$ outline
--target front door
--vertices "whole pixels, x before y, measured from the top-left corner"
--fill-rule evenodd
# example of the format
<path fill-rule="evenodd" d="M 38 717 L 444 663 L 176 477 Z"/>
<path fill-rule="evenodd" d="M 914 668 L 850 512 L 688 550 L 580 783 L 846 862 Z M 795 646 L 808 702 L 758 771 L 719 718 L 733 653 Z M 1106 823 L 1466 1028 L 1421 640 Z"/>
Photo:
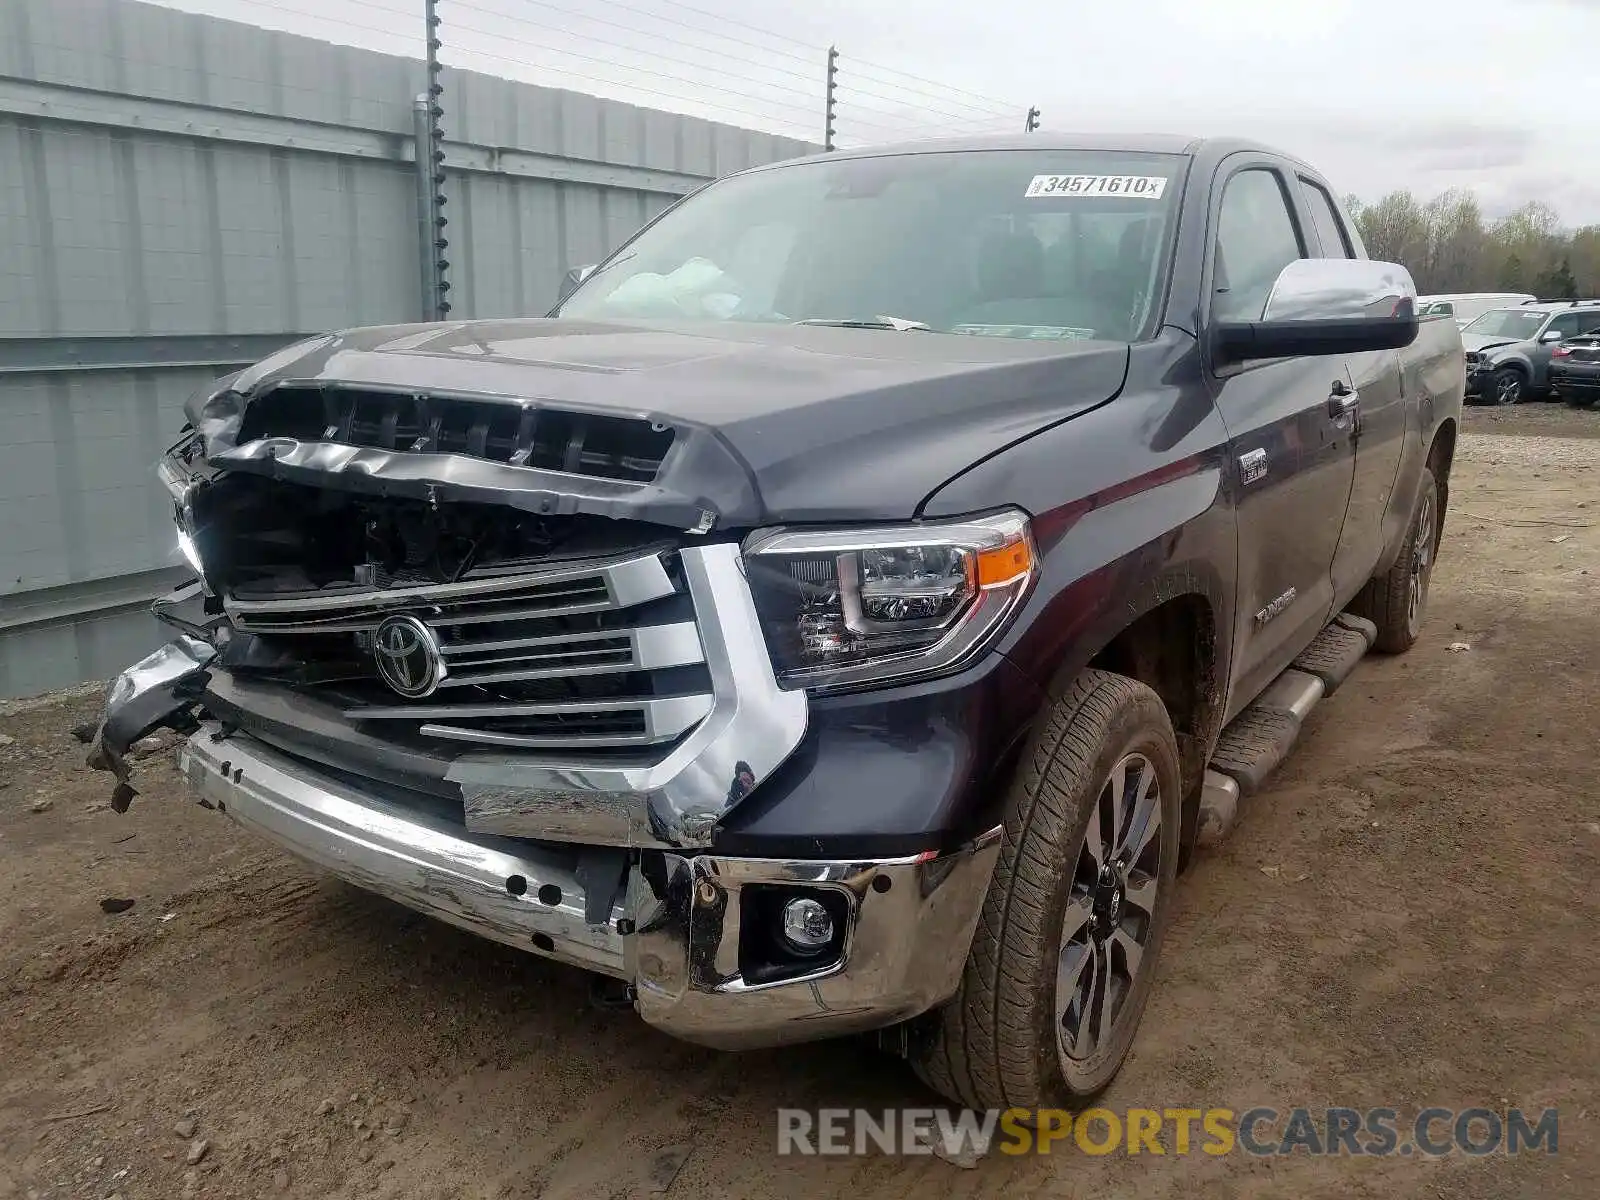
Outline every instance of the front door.
<path fill-rule="evenodd" d="M 1353 483 L 1355 420 L 1340 413 L 1341 402 L 1353 389 L 1343 357 L 1309 357 L 1231 365 L 1215 373 L 1215 402 L 1230 434 L 1238 532 L 1237 596 L 1228 719 L 1250 702 L 1298 653 L 1330 617 L 1333 604 L 1332 568 Z M 1223 168 L 1229 173 L 1212 226 L 1216 233 L 1211 274 L 1211 321 L 1259 321 L 1277 275 L 1290 262 L 1308 253 L 1287 189 L 1290 179 L 1273 159 L 1239 156 Z"/>
<path fill-rule="evenodd" d="M 1406 433 L 1407 414 L 1402 352 L 1391 350 L 1350 355 L 1346 360 L 1352 394 L 1347 398 L 1354 441 L 1354 480 L 1332 571 L 1333 603 L 1339 606 L 1349 602 L 1368 580 L 1388 540 L 1384 517 L 1391 514 L 1393 493 Z M 1301 174 L 1296 179 L 1297 195 L 1306 218 L 1304 225 L 1315 237 L 1321 257 L 1355 259 L 1357 242 L 1330 191 L 1320 180 Z M 1409 520 L 1408 510 L 1399 519 Z"/>

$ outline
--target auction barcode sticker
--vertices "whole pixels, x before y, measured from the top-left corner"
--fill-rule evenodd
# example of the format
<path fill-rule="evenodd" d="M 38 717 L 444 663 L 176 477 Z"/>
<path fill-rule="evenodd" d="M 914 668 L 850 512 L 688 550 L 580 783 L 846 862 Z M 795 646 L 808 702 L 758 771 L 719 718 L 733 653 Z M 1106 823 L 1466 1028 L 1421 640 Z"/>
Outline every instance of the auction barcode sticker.
<path fill-rule="evenodd" d="M 1043 174 L 1034 176 L 1025 192 L 1025 198 L 1068 196 L 1118 196 L 1157 200 L 1162 197 L 1167 181 L 1165 177 L 1098 175 L 1053 175 Z"/>

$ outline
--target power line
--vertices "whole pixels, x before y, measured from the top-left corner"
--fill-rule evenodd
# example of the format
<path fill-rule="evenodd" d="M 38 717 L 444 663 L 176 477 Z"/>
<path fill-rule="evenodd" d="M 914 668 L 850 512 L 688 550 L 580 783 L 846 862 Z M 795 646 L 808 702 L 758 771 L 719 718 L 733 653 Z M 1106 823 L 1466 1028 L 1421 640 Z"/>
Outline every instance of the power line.
<path fill-rule="evenodd" d="M 577 80 L 587 90 L 653 97 L 718 115 L 709 119 L 756 125 L 764 131 L 809 142 L 817 136 L 788 95 L 813 103 L 823 90 L 823 55 L 817 54 L 815 77 L 792 68 L 771 66 L 770 71 L 787 79 L 815 80 L 815 87 L 801 87 L 707 63 L 685 61 L 686 66 L 718 73 L 718 80 L 704 80 L 602 56 L 606 48 L 649 57 L 649 48 L 588 36 L 589 46 L 600 54 L 523 39 L 510 44 L 543 53 L 538 57 L 523 57 L 475 46 L 472 39 L 452 38 L 451 33 L 471 34 L 504 45 L 505 32 L 450 17 L 451 10 L 463 10 L 501 22 L 572 36 L 570 30 L 462 0 L 450 0 L 445 10 L 444 49 L 451 59 L 486 59 L 533 72 Z M 858 61 L 844 55 L 844 100 L 837 117 L 851 138 L 857 130 L 894 139 L 973 130 L 1014 118 L 1004 110 L 987 110 L 933 93 L 923 93 L 939 103 L 917 97 L 916 87 L 890 82 L 886 86 L 909 94 L 896 95 L 856 82 Z M 346 0 L 347 4 L 382 15 L 385 27 L 279 3 L 237 0 L 263 14 L 291 15 L 359 32 L 392 40 L 411 41 L 397 26 L 416 15 L 370 0 Z M 690 32 L 804 63 L 811 60 L 790 51 L 767 47 L 717 31 L 702 29 L 614 0 L 612 5 Z M 671 86 L 653 85 L 547 63 L 545 57 L 596 65 L 623 76 L 642 76 Z M 526 0 L 550 11 L 627 31 L 627 26 L 543 0 Z M 719 47 L 656 34 L 644 35 L 713 57 L 724 53 Z M 739 21 L 724 22 L 790 45 L 800 44 Z M 715 14 L 672 0 L 659 0 L 677 9 L 719 19 Z M 756 91 L 729 89 L 723 81 L 731 79 L 753 85 Z M 894 72 L 919 83 L 938 86 L 905 72 Z M 744 103 L 719 103 L 728 96 Z M 783 98 L 756 92 L 783 93 Z"/>
<path fill-rule="evenodd" d="M 811 57 L 776 50 L 736 38 L 720 31 L 704 29 L 615 0 L 609 0 L 606 7 L 610 9 L 621 9 L 688 33 L 707 36 L 784 58 L 792 59 L 805 63 L 807 67 L 814 68 L 816 64 Z M 652 39 L 712 53 L 722 53 L 719 48 L 704 46 L 640 29 L 636 26 L 591 15 L 586 12 L 563 7 L 544 0 L 520 0 L 520 2 L 595 23 L 607 25 L 631 33 L 639 33 Z M 773 71 L 809 81 L 816 77 L 816 69 L 802 70 L 793 67 L 771 67 Z M 507 14 L 507 19 L 518 19 Z M 821 57 L 820 51 L 816 57 L 819 62 Z"/>
<path fill-rule="evenodd" d="M 852 64 L 866 67 L 872 71 L 894 75 L 938 89 L 936 95 L 952 93 L 966 96 L 973 100 L 998 107 L 996 115 L 1001 115 L 1007 106 L 1005 101 L 962 89 L 955 88 L 880 64 L 841 54 L 848 70 Z M 804 45 L 783 35 L 775 34 L 756 25 L 736 20 L 722 13 L 712 12 L 678 0 L 657 0 L 662 4 L 711 19 L 717 23 L 754 32 L 766 38 L 794 46 Z M 793 51 L 779 51 L 775 49 L 771 53 L 781 53 L 805 62 L 814 61 L 811 55 L 797 54 Z M 810 52 L 820 58 L 824 51 L 819 47 Z M 894 84 L 892 80 L 878 80 L 891 86 L 908 86 Z"/>
<path fill-rule="evenodd" d="M 873 72 L 884 73 L 901 76 L 935 89 L 931 94 L 939 97 L 952 96 L 966 96 L 987 105 L 996 107 L 998 115 L 1011 107 L 1006 101 L 942 84 L 864 60 L 851 58 L 846 61 L 856 67 L 865 67 L 870 78 Z M 879 79 L 876 81 L 891 86 L 897 86 L 907 90 L 917 90 L 906 84 L 895 84 L 892 80 Z"/>
<path fill-rule="evenodd" d="M 673 8 L 706 17 L 721 25 L 725 25 L 757 33 L 766 38 L 782 42 L 791 46 L 804 47 L 808 53 L 801 54 L 793 50 L 781 50 L 773 49 L 768 52 L 785 56 L 804 62 L 820 61 L 826 50 L 822 46 L 812 47 L 782 35 L 778 35 L 755 25 L 735 20 L 724 13 L 713 12 L 674 0 L 657 0 Z"/>
<path fill-rule="evenodd" d="M 619 64 L 611 60 L 578 51 L 552 46 L 541 46 L 543 52 L 608 67 L 614 67 L 636 74 L 644 75 L 670 82 L 699 86 L 696 81 L 668 73 L 642 67 Z M 471 53 L 537 69 L 560 70 L 532 61 L 447 42 L 445 47 L 460 53 Z M 718 87 L 718 92 L 771 108 L 778 108 L 787 113 L 784 102 Z M 498 32 L 456 22 L 454 27 L 459 30 L 504 40 Z M 621 86 L 635 90 L 646 91 L 630 83 L 617 83 L 612 81 L 610 86 Z M 635 47 L 617 47 L 636 53 L 642 53 Z M 564 72 L 582 77 L 580 72 Z"/>
<path fill-rule="evenodd" d="M 447 43 L 446 48 L 455 54 L 474 55 L 549 74 L 561 75 L 581 80 L 591 86 L 598 84 L 603 87 L 622 88 L 630 92 L 694 105 L 703 109 L 735 114 L 736 121 L 748 121 L 752 115 L 735 108 L 710 102 L 700 97 L 635 84 L 599 79 L 581 72 L 489 51 Z M 764 121 L 784 123 L 792 128 L 802 128 L 799 119 L 784 117 L 775 118 L 755 113 Z M 814 136 L 814 132 L 798 133 L 787 130 L 775 134 L 809 142 Z M 724 89 L 724 93 L 738 96 L 762 104 L 772 103 L 740 93 L 729 93 Z M 670 82 L 687 83 L 693 87 L 693 82 L 663 75 Z M 603 62 L 588 56 L 582 56 L 590 61 Z"/>
<path fill-rule="evenodd" d="M 899 102 L 897 98 L 862 90 L 859 86 L 846 81 L 838 84 L 840 93 L 856 93 L 893 103 L 901 103 L 901 107 L 889 111 L 928 114 L 948 119 L 958 124 L 970 124 L 1003 120 L 1014 120 L 1014 114 L 1009 112 L 983 113 L 963 113 L 940 108 L 913 100 L 909 102 Z"/>
<path fill-rule="evenodd" d="M 734 71 L 719 63 L 697 63 L 692 65 L 719 72 L 722 76 L 814 100 L 817 94 L 817 76 L 782 67 L 770 68 L 773 72 L 791 78 L 804 80 L 809 86 L 800 87 Z M 725 51 L 714 47 L 634 30 L 628 26 L 540 0 L 522 0 L 527 3 L 559 13 L 630 32 L 640 32 L 653 40 L 716 56 L 724 55 Z M 467 0 L 452 0 L 452 8 L 504 20 L 538 30 L 566 35 L 572 32 L 562 27 L 482 7 Z M 970 119 L 969 113 L 983 111 L 970 106 L 967 112 L 937 106 L 918 100 L 914 107 L 957 120 Z M 852 90 L 892 103 L 900 103 L 902 98 L 851 83 Z M 650 53 L 654 48 L 596 39 L 599 44 L 610 45 L 637 53 Z M 477 26 L 459 23 L 458 28 L 490 36 L 496 35 Z M 983 115 L 1010 116 L 1004 112 L 987 113 Z M 670 22 L 683 28 L 690 28 L 678 22 Z"/>
<path fill-rule="evenodd" d="M 690 64 L 716 71 L 727 77 L 813 98 L 817 90 L 815 78 L 787 68 L 775 68 L 776 72 L 794 78 L 806 79 L 812 85 L 805 89 L 786 84 L 729 71 L 722 64 Z M 571 31 L 560 26 L 543 23 L 485 8 L 460 0 L 451 0 L 450 7 L 480 14 L 549 32 L 570 35 Z M 633 32 L 625 26 L 536 0 L 524 0 L 558 12 Z M 643 34 L 655 40 L 715 55 L 722 53 L 714 48 L 696 45 L 659 35 Z M 651 53 L 654 48 L 610 42 L 594 37 L 595 42 L 602 45 L 614 44 L 618 48 L 637 53 Z M 461 24 L 460 28 L 493 36 L 498 34 Z"/>

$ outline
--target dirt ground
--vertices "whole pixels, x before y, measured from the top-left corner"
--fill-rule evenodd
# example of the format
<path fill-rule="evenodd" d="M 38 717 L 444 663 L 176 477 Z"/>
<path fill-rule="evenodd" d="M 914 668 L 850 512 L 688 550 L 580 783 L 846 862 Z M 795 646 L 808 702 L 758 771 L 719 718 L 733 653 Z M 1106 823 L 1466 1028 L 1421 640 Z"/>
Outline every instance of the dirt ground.
<path fill-rule="evenodd" d="M 582 974 L 473 939 L 313 873 L 183 798 L 165 753 L 143 764 L 143 794 L 124 817 L 106 810 L 107 778 L 87 770 L 68 729 L 94 712 L 94 693 L 0 707 L 0 1198 L 355 1197 L 456 1200 L 614 1196 L 887 1197 L 1441 1197 L 1480 1200 L 1600 1196 L 1600 776 L 1594 748 L 1600 710 L 1600 414 L 1539 405 L 1468 414 L 1425 640 L 1403 659 L 1372 658 L 1313 718 L 1298 749 L 1222 849 L 1202 856 L 1180 885 L 1179 911 L 1135 1052 L 1104 1102 L 1111 1107 L 1227 1106 L 1560 1107 L 1560 1153 L 1470 1159 L 1177 1157 L 991 1157 L 968 1171 L 936 1158 L 778 1159 L 775 1108 L 931 1104 L 905 1066 L 850 1043 L 733 1057 L 677 1044 L 626 1015 L 592 1010 Z M 671 1183 L 657 1155 L 688 1155 Z M 132 909 L 110 916 L 101 899 L 131 898 Z"/>

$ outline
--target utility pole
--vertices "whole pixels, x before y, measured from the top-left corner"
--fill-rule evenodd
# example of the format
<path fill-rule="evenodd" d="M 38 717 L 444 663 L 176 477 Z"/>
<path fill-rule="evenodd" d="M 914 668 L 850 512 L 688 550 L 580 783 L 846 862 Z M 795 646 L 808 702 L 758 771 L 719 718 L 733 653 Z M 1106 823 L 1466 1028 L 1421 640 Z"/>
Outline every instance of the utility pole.
<path fill-rule="evenodd" d="M 1031 107 L 1028 111 L 1025 126 L 1025 133 L 1034 133 L 1039 127 L 1040 110 L 1036 107 Z"/>
<path fill-rule="evenodd" d="M 428 89 L 414 101 L 414 150 L 418 205 L 421 306 L 423 321 L 443 320 L 452 308 L 445 295 L 451 287 L 446 276 L 450 265 L 445 255 L 449 243 L 444 233 L 448 222 L 445 216 L 443 132 L 438 120 L 443 116 L 441 73 L 438 52 L 442 44 L 438 34 L 440 23 L 435 0 L 424 0 Z"/>
<path fill-rule="evenodd" d="M 827 56 L 825 101 L 824 151 L 834 151 L 836 85 L 838 50 L 830 45 Z"/>

